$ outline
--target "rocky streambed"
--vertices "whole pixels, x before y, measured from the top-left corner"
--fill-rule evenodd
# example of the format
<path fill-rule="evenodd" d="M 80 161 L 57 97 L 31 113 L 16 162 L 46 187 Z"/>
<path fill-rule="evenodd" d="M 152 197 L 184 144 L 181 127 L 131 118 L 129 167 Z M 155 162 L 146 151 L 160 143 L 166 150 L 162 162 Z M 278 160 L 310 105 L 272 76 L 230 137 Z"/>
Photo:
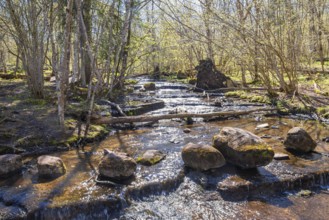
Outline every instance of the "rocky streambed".
<path fill-rule="evenodd" d="M 327 202 L 329 198 L 327 185 L 329 180 L 329 145 L 321 139 L 329 135 L 329 130 L 315 121 L 264 116 L 256 114 L 243 118 L 233 118 L 221 121 L 204 122 L 200 119 L 192 125 L 186 125 L 185 120 L 165 120 L 148 127 L 131 130 L 115 130 L 104 140 L 99 143 L 93 143 L 80 149 L 51 154 L 60 157 L 66 166 L 66 174 L 54 179 L 41 179 L 37 172 L 37 157 L 23 158 L 24 168 L 20 173 L 13 175 L 9 178 L 0 180 L 0 219 L 145 219 L 310 219 L 324 219 L 329 214 Z M 252 132 L 263 139 L 277 153 L 288 155 L 289 159 L 273 160 L 266 166 L 245 170 L 229 164 L 222 167 L 201 172 L 185 167 L 181 155 L 182 147 L 189 143 L 212 145 L 212 137 L 223 127 L 237 127 Z M 190 92 L 180 84 L 173 84 L 166 82 L 156 82 L 156 91 L 142 92 L 164 102 L 165 107 L 146 114 L 170 113 L 172 111 L 202 112 L 247 109 L 253 107 L 238 100 L 227 100 L 221 95 L 212 96 Z M 136 159 L 147 150 L 159 150 L 165 153 L 166 157 L 158 163 L 152 166 L 138 165 L 134 177 L 113 185 L 106 182 L 97 182 L 97 167 L 103 155 L 104 149 L 125 153 Z M 282 142 L 289 129 L 296 126 L 304 128 L 318 144 L 315 150 L 307 154 L 298 154 L 287 151 Z M 136 87 L 136 91 L 130 98 L 140 95 L 138 86 L 149 80 L 141 80 Z M 215 105 L 220 99 L 222 106 Z"/>

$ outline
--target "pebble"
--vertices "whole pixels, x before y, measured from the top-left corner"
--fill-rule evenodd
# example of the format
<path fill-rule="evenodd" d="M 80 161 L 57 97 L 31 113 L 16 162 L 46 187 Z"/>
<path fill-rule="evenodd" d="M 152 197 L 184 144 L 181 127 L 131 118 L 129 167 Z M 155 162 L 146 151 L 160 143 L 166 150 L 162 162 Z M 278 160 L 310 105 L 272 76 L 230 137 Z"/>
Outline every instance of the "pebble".
<path fill-rule="evenodd" d="M 191 131 L 191 129 L 187 128 L 186 128 L 182 131 L 185 133 L 190 133 Z"/>
<path fill-rule="evenodd" d="M 269 128 L 269 124 L 267 123 L 263 124 L 257 125 L 256 130 L 264 128 Z"/>
<path fill-rule="evenodd" d="M 174 138 L 170 140 L 171 143 L 178 144 L 180 143 L 180 141 Z"/>
<path fill-rule="evenodd" d="M 325 142 L 329 143 L 329 136 L 324 138 L 323 137 L 322 141 Z"/>
<path fill-rule="evenodd" d="M 266 135 L 261 136 L 261 138 L 266 139 L 272 138 L 272 136 L 270 135 L 264 134 Z"/>

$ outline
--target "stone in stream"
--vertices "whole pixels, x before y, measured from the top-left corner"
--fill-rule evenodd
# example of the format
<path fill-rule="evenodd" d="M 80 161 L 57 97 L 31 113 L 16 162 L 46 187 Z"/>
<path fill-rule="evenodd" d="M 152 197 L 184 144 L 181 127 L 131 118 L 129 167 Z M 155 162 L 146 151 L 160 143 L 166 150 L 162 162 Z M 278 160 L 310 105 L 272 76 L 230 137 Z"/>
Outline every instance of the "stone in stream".
<path fill-rule="evenodd" d="M 119 153 L 107 150 L 104 150 L 104 155 L 99 164 L 98 167 L 99 174 L 104 177 L 120 180 L 128 178 L 133 175 L 136 170 L 137 165 L 135 160 L 124 153 Z"/>
<path fill-rule="evenodd" d="M 282 153 L 275 153 L 274 155 L 274 159 L 277 160 L 289 160 L 290 158 L 288 154 Z"/>
<path fill-rule="evenodd" d="M 139 164 L 150 166 L 155 164 L 159 162 L 165 158 L 167 156 L 164 153 L 158 150 L 148 150 L 145 152 L 140 156 L 136 159 L 137 163 L 141 163 Z"/>
<path fill-rule="evenodd" d="M 207 145 L 188 143 L 187 145 L 183 147 L 181 154 L 182 154 L 182 158 L 186 166 L 193 168 L 197 170 L 203 170 L 201 171 L 209 170 L 209 169 L 222 167 L 225 163 L 225 159 L 222 154 L 218 150 L 211 146 Z"/>
<path fill-rule="evenodd" d="M 190 133 L 191 131 L 191 129 L 187 128 L 186 128 L 182 131 L 185 133 Z"/>
<path fill-rule="evenodd" d="M 59 177 L 60 176 L 65 174 L 66 173 L 66 169 L 64 164 L 61 158 L 52 156 L 44 155 L 38 157 L 37 162 L 38 173 L 40 177 L 51 178 Z"/>
<path fill-rule="evenodd" d="M 326 137 L 321 140 L 324 142 L 325 142 L 329 143 L 329 137 Z"/>
<path fill-rule="evenodd" d="M 314 150 L 317 145 L 317 144 L 307 132 L 302 128 L 299 127 L 295 127 L 291 129 L 288 132 L 287 136 L 284 141 L 284 146 L 288 149 L 290 149 L 301 152 L 306 153 Z"/>
<path fill-rule="evenodd" d="M 12 154 L 7 154 L 3 155 L 0 155 L 0 176 L 4 176 L 10 174 L 19 170 L 22 168 L 22 158 L 20 155 Z"/>
<path fill-rule="evenodd" d="M 155 83 L 151 82 L 149 83 L 145 83 L 143 86 L 145 90 L 155 90 L 156 88 L 156 87 Z"/>
<path fill-rule="evenodd" d="M 219 131 L 221 132 L 213 137 L 213 146 L 221 152 L 224 156 L 227 161 L 231 163 L 244 169 L 255 168 L 260 166 L 264 166 L 270 163 L 274 157 L 274 153 L 273 149 L 264 142 L 261 138 L 250 132 L 239 128 L 228 127 L 224 127 Z"/>
<path fill-rule="evenodd" d="M 269 128 L 269 124 L 267 123 L 263 123 L 265 124 L 261 124 L 256 126 L 256 130 L 265 128 Z"/>

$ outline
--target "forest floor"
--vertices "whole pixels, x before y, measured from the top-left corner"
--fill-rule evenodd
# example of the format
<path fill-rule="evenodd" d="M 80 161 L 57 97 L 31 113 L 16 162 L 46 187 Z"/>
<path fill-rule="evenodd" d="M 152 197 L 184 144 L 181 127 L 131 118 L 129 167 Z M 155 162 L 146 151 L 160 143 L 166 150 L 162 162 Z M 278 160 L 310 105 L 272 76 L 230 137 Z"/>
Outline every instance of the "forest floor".
<path fill-rule="evenodd" d="M 57 107 L 56 103 L 57 99 L 54 84 L 46 82 L 46 99 L 32 99 L 29 95 L 26 83 L 20 79 L 12 79 L 10 80 L 0 80 L 0 154 L 5 153 L 26 153 L 30 154 L 51 151 L 68 149 L 74 145 L 79 144 L 84 134 L 85 124 L 80 122 L 76 116 L 83 111 L 78 102 L 74 103 L 70 99 L 69 108 L 65 119 L 65 132 L 62 132 L 58 122 Z M 91 125 L 87 137 L 83 140 L 92 141 L 108 133 L 107 128 L 99 125 Z M 72 106 L 76 105 L 76 111 Z"/>
<path fill-rule="evenodd" d="M 70 94 L 67 108 L 65 125 L 66 129 L 64 133 L 61 130 L 58 123 L 57 106 L 57 99 L 54 83 L 45 82 L 46 94 L 45 99 L 32 99 L 29 95 L 27 85 L 23 79 L 0 79 L 0 154 L 7 153 L 25 153 L 27 154 L 40 153 L 58 150 L 66 150 L 73 146 L 80 145 L 82 140 L 87 141 L 94 141 L 106 135 L 109 131 L 108 127 L 92 124 L 85 139 L 84 134 L 85 125 L 81 117 L 86 111 L 84 100 L 85 92 L 82 88 L 75 91 Z M 329 90 L 329 76 L 323 75 L 321 80 L 317 81 L 318 87 L 321 91 L 315 90 L 312 81 L 305 76 L 305 80 L 300 84 L 299 88 L 300 94 L 297 96 L 288 96 L 283 93 L 279 92 L 279 96 L 275 98 L 270 98 L 266 95 L 266 91 L 233 91 L 225 93 L 227 98 L 234 98 L 243 99 L 247 101 L 267 104 L 277 107 L 280 114 L 312 114 L 317 113 L 319 119 L 329 118 L 329 97 L 326 91 Z M 96 111 L 106 112 L 110 115 L 109 110 L 101 106 L 96 105 Z"/>

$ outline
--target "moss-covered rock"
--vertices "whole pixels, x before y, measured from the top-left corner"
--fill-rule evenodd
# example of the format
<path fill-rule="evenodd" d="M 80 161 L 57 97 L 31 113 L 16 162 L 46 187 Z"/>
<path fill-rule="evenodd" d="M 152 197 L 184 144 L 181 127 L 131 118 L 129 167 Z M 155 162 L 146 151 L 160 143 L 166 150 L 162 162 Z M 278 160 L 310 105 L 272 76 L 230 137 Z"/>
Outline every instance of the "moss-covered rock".
<path fill-rule="evenodd" d="M 156 87 L 155 83 L 151 82 L 149 83 L 145 83 L 143 86 L 145 90 L 155 90 L 156 88 Z"/>
<path fill-rule="evenodd" d="M 225 160 L 222 154 L 218 150 L 211 146 L 207 145 L 188 143 L 182 150 L 182 158 L 186 166 L 193 168 L 197 170 L 202 170 L 202 171 L 221 167 L 225 164 Z"/>
<path fill-rule="evenodd" d="M 164 159 L 166 155 L 162 152 L 158 150 L 149 150 L 145 152 L 136 159 L 137 163 L 141 163 L 139 164 L 150 166 L 155 164 L 159 162 Z"/>
<path fill-rule="evenodd" d="M 224 156 L 227 161 L 235 165 L 245 169 L 253 168 L 261 166 L 265 166 L 271 162 L 274 156 L 274 152 L 272 148 L 265 143 L 261 138 L 249 132 L 242 129 L 229 127 L 225 127 L 221 129 L 219 134 L 213 137 L 213 146 L 221 152 Z"/>

